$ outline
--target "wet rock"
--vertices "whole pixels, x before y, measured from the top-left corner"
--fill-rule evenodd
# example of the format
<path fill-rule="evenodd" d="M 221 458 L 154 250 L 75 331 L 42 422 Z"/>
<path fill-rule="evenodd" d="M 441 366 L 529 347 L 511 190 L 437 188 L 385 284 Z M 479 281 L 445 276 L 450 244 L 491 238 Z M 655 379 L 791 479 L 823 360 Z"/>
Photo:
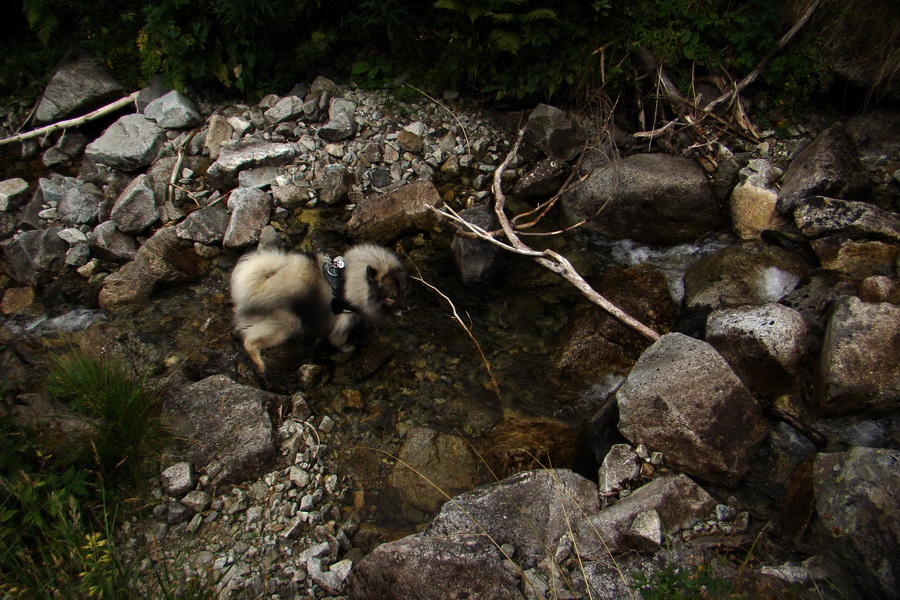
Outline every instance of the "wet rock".
<path fill-rule="evenodd" d="M 144 110 L 144 116 L 154 121 L 161 127 L 165 129 L 188 129 L 201 124 L 203 120 L 193 102 L 177 91 L 172 91 L 149 103 Z"/>
<path fill-rule="evenodd" d="M 42 450 L 46 452 L 65 454 L 83 452 L 92 437 L 96 434 L 98 423 L 85 415 L 72 412 L 65 405 L 48 395 L 40 393 L 19 394 L 9 406 L 17 423 L 33 431 Z"/>
<path fill-rule="evenodd" d="M 873 276 L 892 276 L 896 271 L 896 266 L 900 257 L 900 245 L 876 241 L 853 241 L 841 236 L 831 236 L 813 240 L 812 246 L 823 268 L 845 272 L 861 279 Z"/>
<path fill-rule="evenodd" d="M 440 195 L 431 181 L 415 181 L 385 194 L 370 195 L 357 205 L 348 223 L 349 230 L 354 239 L 384 243 L 388 243 L 403 233 L 419 230 L 430 230 L 438 221 L 430 207 L 439 207 L 443 204 Z"/>
<path fill-rule="evenodd" d="M 553 552 L 562 536 L 572 532 L 572 516 L 594 515 L 600 509 L 596 484 L 566 469 L 542 469 L 520 473 L 494 484 L 487 485 L 456 497 L 453 502 L 446 502 L 440 512 L 425 529 L 424 534 L 432 537 L 478 535 L 488 534 L 499 544 L 512 544 L 516 549 L 517 561 L 526 566 L 534 566 Z"/>
<path fill-rule="evenodd" d="M 744 168 L 739 171 L 739 183 L 730 194 L 729 209 L 733 228 L 741 239 L 757 239 L 762 231 L 770 229 L 782 230 L 786 228 L 788 223 L 777 210 L 778 189 L 776 184 L 778 177 L 770 162 L 763 159 L 754 159 Z"/>
<path fill-rule="evenodd" d="M 267 119 L 273 124 L 277 124 L 284 121 L 296 119 L 304 114 L 303 109 L 304 100 L 296 96 L 287 96 L 279 100 L 270 108 L 264 112 Z"/>
<path fill-rule="evenodd" d="M 78 225 L 96 222 L 103 199 L 103 194 L 95 185 L 88 183 L 79 183 L 65 190 L 60 200 L 57 209 L 57 213 L 60 220 L 67 225 Z"/>
<path fill-rule="evenodd" d="M 854 294 L 859 284 L 859 280 L 844 273 L 818 270 L 810 273 L 802 278 L 796 289 L 783 298 L 780 303 L 794 309 L 803 317 L 807 324 L 810 351 L 811 355 L 817 354 L 821 345 L 831 307 L 836 300 L 842 297 Z"/>
<path fill-rule="evenodd" d="M 18 178 L 14 178 L 0 181 L 0 211 L 10 211 L 18 208 L 27 200 L 28 184 L 24 179 Z"/>
<path fill-rule="evenodd" d="M 114 221 L 110 220 L 99 224 L 87 237 L 91 249 L 99 256 L 107 260 L 119 263 L 124 263 L 132 260 L 137 256 L 138 245 L 135 239 L 118 229 Z"/>
<path fill-rule="evenodd" d="M 779 212 L 789 215 L 807 198 L 820 195 L 849 199 L 859 199 L 870 187 L 865 175 L 865 170 L 859 158 L 855 145 L 842 125 L 838 124 L 824 131 L 791 162 L 783 177 L 778 203 Z"/>
<path fill-rule="evenodd" d="M 690 265 L 684 274 L 685 304 L 689 309 L 704 306 L 714 308 L 752 304 L 776 302 L 792 291 L 809 268 L 805 261 L 797 255 L 777 247 L 754 241 L 745 241 L 725 248 L 701 259 Z"/>
<path fill-rule="evenodd" d="M 853 297 L 838 300 L 830 317 L 822 349 L 816 382 L 815 404 L 823 414 L 833 416 L 858 413 L 868 410 L 879 411 L 897 410 L 900 394 L 900 333 L 900 307 L 888 303 L 870 304 Z"/>
<path fill-rule="evenodd" d="M 194 253 L 190 244 L 178 238 L 174 227 L 169 227 L 158 231 L 140 247 L 134 259 L 104 280 L 104 285 L 99 295 L 100 306 L 111 313 L 119 312 L 145 303 L 159 282 L 173 283 L 190 281 L 201 275 L 205 267 L 204 261 Z"/>
<path fill-rule="evenodd" d="M 748 306 L 716 310 L 710 314 L 707 322 L 706 339 L 729 363 L 735 372 L 754 395 L 774 400 L 783 395 L 799 396 L 801 365 L 807 350 L 807 326 L 801 315 L 788 307 L 778 304 L 771 303 L 759 306 Z"/>
<path fill-rule="evenodd" d="M 238 176 L 240 171 L 256 167 L 267 166 L 280 166 L 288 164 L 298 155 L 299 151 L 295 144 L 247 140 L 220 147 L 218 159 L 207 169 L 207 177 L 212 185 L 223 190 L 233 188 L 238 184 Z"/>
<path fill-rule="evenodd" d="M 318 137 L 327 142 L 337 142 L 355 136 L 358 128 L 355 116 L 357 106 L 354 102 L 340 98 L 335 98 L 331 100 L 328 113 L 328 121 L 318 129 Z"/>
<path fill-rule="evenodd" d="M 563 336 L 563 340 L 553 362 L 553 376 L 570 388 L 583 389 L 614 376 L 620 381 L 651 342 L 593 304 L 583 304 L 576 309 Z M 677 308 L 670 295 L 665 277 L 650 265 L 640 265 L 635 267 L 609 269 L 596 286 L 596 290 L 623 310 L 649 327 L 661 332 L 669 331 L 676 319 Z"/>
<path fill-rule="evenodd" d="M 630 239 L 641 242 L 666 246 L 695 241 L 701 235 L 722 226 L 724 219 L 705 172 L 696 162 L 690 159 L 661 154 L 632 156 L 595 169 L 582 183 L 562 196 L 562 208 L 567 217 L 572 223 L 588 219 L 587 229 L 615 239 Z"/>
<path fill-rule="evenodd" d="M 204 147 L 208 153 L 211 160 L 217 160 L 221 149 L 225 144 L 231 141 L 234 131 L 225 117 L 217 113 L 213 113 L 208 120 L 208 127 L 204 143 Z"/>
<path fill-rule="evenodd" d="M 180 238 L 204 244 L 213 245 L 222 243 L 231 215 L 223 204 L 216 204 L 204 207 L 191 213 L 180 223 L 176 227 L 176 233 Z"/>
<path fill-rule="evenodd" d="M 490 542 L 481 537 L 435 537 L 412 535 L 378 547 L 354 567 L 349 587 L 350 597 L 359 600 L 413 600 L 421 598 L 425 589 L 429 597 L 457 600 L 477 598 L 503 600 L 522 600 L 516 579 L 502 564 L 502 555 Z"/>
<path fill-rule="evenodd" d="M 14 280 L 27 285 L 37 285 L 46 283 L 58 276 L 65 267 L 65 259 L 69 246 L 58 234 L 61 229 L 57 227 L 52 227 L 47 229 L 24 231 L 0 244 L 6 264 L 6 270 Z"/>
<path fill-rule="evenodd" d="M 875 303 L 882 302 L 889 302 L 896 305 L 900 305 L 900 283 L 886 276 L 872 276 L 867 278 L 860 283 L 858 296 L 862 301 Z"/>
<path fill-rule="evenodd" d="M 421 427 L 414 427 L 408 431 L 397 457 L 407 465 L 398 462 L 388 479 L 389 485 L 395 489 L 403 500 L 416 508 L 425 512 L 435 512 L 446 499 L 445 493 L 451 495 L 471 489 L 480 479 L 477 463 L 469 447 L 462 438 Z M 438 486 L 443 493 L 424 480 L 422 474 Z M 418 473 L 408 467 L 412 466 Z"/>
<path fill-rule="evenodd" d="M 819 538 L 831 554 L 848 565 L 862 591 L 861 597 L 894 597 L 900 585 L 897 558 L 900 554 L 900 483 L 896 473 L 900 465 L 900 452 L 895 450 L 855 447 L 843 453 L 819 454 L 815 460 L 814 479 Z"/>
<path fill-rule="evenodd" d="M 424 140 L 418 135 L 406 130 L 397 131 L 397 142 L 401 150 L 405 152 L 409 152 L 415 154 L 421 154 L 424 148 Z"/>
<path fill-rule="evenodd" d="M 616 395 L 620 412 L 619 431 L 632 443 L 645 443 L 652 449 L 662 451 L 669 465 L 709 481 L 726 485 L 735 485 L 750 466 L 749 461 L 767 433 L 767 424 L 756 401 L 725 360 L 709 344 L 678 333 L 663 335 L 642 355 Z"/>
<path fill-rule="evenodd" d="M 81 60 L 61 66 L 52 76 L 35 112 L 35 122 L 40 123 L 49 123 L 99 105 L 119 95 L 125 90 L 108 69 L 96 64 L 91 60 Z"/>
<path fill-rule="evenodd" d="M 168 467 L 161 473 L 160 478 L 163 489 L 167 494 L 178 497 L 182 496 L 195 487 L 196 483 L 196 476 L 192 464 L 188 462 L 178 462 Z"/>
<path fill-rule="evenodd" d="M 659 521 L 660 531 L 668 535 L 690 527 L 707 516 L 716 505 L 716 500 L 684 474 L 668 474 L 647 483 L 609 507 L 594 514 L 588 513 L 588 518 L 578 523 L 576 532 L 580 535 L 579 551 L 582 557 L 589 560 L 606 560 L 610 552 L 617 553 L 635 546 L 635 537 L 639 530 L 635 530 L 635 521 L 649 511 L 654 511 Z M 637 541 L 642 544 L 650 542 L 645 533 Z"/>
<path fill-rule="evenodd" d="M 852 239 L 869 238 L 881 239 L 893 242 L 900 242 L 900 216 L 868 203 L 837 199 L 820 196 L 815 196 L 804 200 L 794 211 L 794 219 L 802 234 L 809 239 L 834 234 L 841 234 Z"/>
<path fill-rule="evenodd" d="M 139 114 L 130 114 L 122 117 L 114 123 L 97 139 L 88 145 L 85 151 L 85 157 L 95 162 L 128 172 L 138 170 L 151 164 L 157 157 L 165 140 L 164 130 L 153 121 Z"/>
<path fill-rule="evenodd" d="M 36 297 L 36 293 L 33 287 L 28 286 L 24 287 L 10 287 L 5 289 L 0 304 L 0 312 L 7 316 L 17 314 L 23 311 L 33 304 Z"/>
<path fill-rule="evenodd" d="M 278 456 L 276 449 L 272 422 L 267 411 L 271 407 L 280 405 L 284 399 L 280 396 L 236 383 L 224 375 L 216 375 L 173 391 L 164 400 L 163 419 L 179 439 L 185 440 L 179 446 L 181 455 L 189 462 L 204 466 L 215 460 L 221 462 L 221 471 L 209 480 L 209 485 L 220 485 L 239 482 L 245 479 L 258 477 L 272 468 Z"/>
<path fill-rule="evenodd" d="M 223 238 L 223 246 L 237 248 L 247 246 L 258 242 L 262 229 L 268 224 L 272 208 L 272 201 L 270 195 L 256 188 L 238 188 L 231 193 L 228 200 L 227 206 L 231 213 L 229 223 Z"/>
<path fill-rule="evenodd" d="M 513 196 L 521 200 L 539 199 L 553 196 L 561 187 L 571 170 L 564 160 L 557 158 L 548 157 L 539 162 L 534 168 L 517 181 L 513 188 Z"/>
<path fill-rule="evenodd" d="M 114 205 L 110 214 L 111 218 L 119 229 L 126 233 L 137 234 L 144 231 L 159 219 L 160 213 L 156 204 L 154 192 L 150 178 L 146 174 L 141 174 L 132 181 L 119 196 Z"/>
<path fill-rule="evenodd" d="M 456 265 L 463 281 L 468 283 L 484 281 L 494 266 L 501 251 L 497 246 L 483 240 L 468 238 L 456 233 L 451 242 L 451 247 Z M 484 204 L 479 204 L 458 212 L 460 216 L 467 221 L 488 231 L 499 228 L 499 223 L 493 211 Z M 458 231 L 469 231 L 460 226 Z"/>
<path fill-rule="evenodd" d="M 568 162 L 578 156 L 584 147 L 587 138 L 581 127 L 577 125 L 571 117 L 559 108 L 540 103 L 530 114 L 526 126 L 525 140 L 539 149 L 549 157 L 555 158 Z"/>

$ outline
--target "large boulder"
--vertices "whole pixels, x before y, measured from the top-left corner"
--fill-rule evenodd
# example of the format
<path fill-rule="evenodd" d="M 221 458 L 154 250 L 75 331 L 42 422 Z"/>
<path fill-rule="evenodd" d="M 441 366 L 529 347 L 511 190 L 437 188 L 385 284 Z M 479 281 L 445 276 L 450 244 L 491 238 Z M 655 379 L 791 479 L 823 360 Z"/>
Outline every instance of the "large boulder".
<path fill-rule="evenodd" d="M 437 511 L 449 495 L 469 490 L 479 482 L 480 477 L 475 457 L 464 439 L 422 427 L 414 427 L 408 431 L 398 454 L 399 459 L 388 479 L 388 483 L 399 495 L 401 499 L 417 509 L 429 513 Z"/>
<path fill-rule="evenodd" d="M 165 140 L 164 130 L 153 121 L 139 114 L 130 114 L 122 117 L 111 125 L 99 138 L 85 148 L 85 157 L 91 161 L 129 172 L 141 169 L 151 164 L 157 157 Z"/>
<path fill-rule="evenodd" d="M 35 123 L 49 123 L 97 106 L 119 95 L 124 89 L 109 70 L 89 60 L 81 60 L 61 66 L 51 77 L 35 113 Z"/>
<path fill-rule="evenodd" d="M 167 129 L 178 129 L 194 127 L 201 124 L 203 120 L 193 102 L 177 91 L 172 91 L 150 102 L 144 110 L 144 116 L 157 122 L 160 127 Z"/>
<path fill-rule="evenodd" d="M 831 314 L 822 347 L 816 383 L 815 404 L 822 414 L 833 416 L 858 413 L 868 410 L 880 412 L 897 410 L 900 397 L 900 307 L 887 303 L 866 303 L 853 296 L 838 300 Z"/>
<path fill-rule="evenodd" d="M 604 560 L 611 554 L 634 548 L 655 551 L 659 549 L 665 540 L 665 536 L 675 533 L 707 518 L 716 505 L 716 500 L 686 475 L 672 473 L 653 480 L 596 514 L 578 519 L 578 532 L 580 536 L 579 553 L 582 558 L 590 560 Z M 647 521 L 656 521 L 656 526 L 649 530 L 643 525 Z"/>
<path fill-rule="evenodd" d="M 480 536 L 438 537 L 412 535 L 378 547 L 353 568 L 349 588 L 349 597 L 355 600 L 417 600 L 423 598 L 436 598 L 451 600 L 523 600 L 516 578 L 504 567 L 502 554 L 491 542 Z"/>
<path fill-rule="evenodd" d="M 778 207 L 783 214 L 790 214 L 804 199 L 818 195 L 822 195 L 848 199 L 857 199 L 863 196 L 870 186 L 865 174 L 865 170 L 858 156 L 856 146 L 840 123 L 824 131 L 791 162 L 782 179 L 782 186 L 779 194 Z"/>
<path fill-rule="evenodd" d="M 354 239 L 385 243 L 391 242 L 398 236 L 406 232 L 431 229 L 438 222 L 438 218 L 431 209 L 443 205 L 440 195 L 434 184 L 429 181 L 417 181 L 402 186 L 385 194 L 370 195 L 356 206 L 348 223 L 349 230 Z"/>
<path fill-rule="evenodd" d="M 223 466 L 210 480 L 211 485 L 237 483 L 246 479 L 258 477 L 272 469 L 278 457 L 274 430 L 269 411 L 276 411 L 286 398 L 251 387 L 237 384 L 225 375 L 216 375 L 172 391 L 163 402 L 163 420 L 173 432 L 174 438 L 179 440 L 178 451 L 182 458 L 194 464 L 195 468 L 204 469 L 214 460 Z"/>
<path fill-rule="evenodd" d="M 822 196 L 814 196 L 805 200 L 796 207 L 793 218 L 804 237 L 813 238 L 834 234 L 844 235 L 852 239 L 869 238 L 883 239 L 894 242 L 900 242 L 900 216 L 882 209 L 870 203 L 831 198 Z"/>
<path fill-rule="evenodd" d="M 900 453 L 896 450 L 854 447 L 845 452 L 821 454 L 816 457 L 814 467 L 814 486 L 819 538 L 826 551 L 848 566 L 860 588 L 862 598 L 896 598 L 900 585 L 900 490 Z"/>
<path fill-rule="evenodd" d="M 715 483 L 734 486 L 750 466 L 750 459 L 767 434 L 768 426 L 756 401 L 722 356 L 708 343 L 677 333 L 663 335 L 642 355 L 616 395 L 620 412 L 619 431 L 633 444 L 643 443 L 656 450 L 662 451 L 668 464 L 685 472 Z"/>
<path fill-rule="evenodd" d="M 257 167 L 268 166 L 281 166 L 291 163 L 300 151 L 295 144 L 249 140 L 221 146 L 218 157 L 207 171 L 207 176 L 211 184 L 221 189 L 230 189 L 236 187 L 238 183 L 238 176 L 241 171 Z"/>
<path fill-rule="evenodd" d="M 729 363 L 740 378 L 755 395 L 773 400 L 785 394 L 798 398 L 800 390 L 800 369 L 807 350 L 807 326 L 802 316 L 792 309 L 779 304 L 771 303 L 758 306 L 745 306 L 712 311 L 707 322 L 706 339 Z"/>
<path fill-rule="evenodd" d="M 482 535 L 486 533 L 498 544 L 511 543 L 516 549 L 516 557 L 520 564 L 533 566 L 553 553 L 561 537 L 571 532 L 572 520 L 596 513 L 600 508 L 596 484 L 566 469 L 543 469 L 519 473 L 497 483 L 484 486 L 465 494 L 455 497 L 453 502 L 447 502 L 423 533 L 431 537 Z"/>
<path fill-rule="evenodd" d="M 268 224 L 272 208 L 272 200 L 271 195 L 257 188 L 239 188 L 231 192 L 226 206 L 231 213 L 228 226 L 223 237 L 223 243 L 224 247 L 238 248 L 247 246 L 258 242 L 262 229 Z"/>
<path fill-rule="evenodd" d="M 126 233 L 137 234 L 143 232 L 160 218 L 160 212 L 157 206 L 153 187 L 150 179 L 146 174 L 141 174 L 132 181 L 119 196 L 113 206 L 110 216 L 120 230 Z"/>
<path fill-rule="evenodd" d="M 708 307 L 713 308 L 776 302 L 792 291 L 809 268 L 808 264 L 798 255 L 778 247 L 757 241 L 746 241 L 735 244 L 702 258 L 689 266 L 684 275 L 685 301 L 686 308 Z"/>
<path fill-rule="evenodd" d="M 525 135 L 525 140 L 541 150 L 546 156 L 563 161 L 570 161 L 579 155 L 584 148 L 587 138 L 582 128 L 564 111 L 558 108 L 544 104 L 539 104 L 531 113 L 526 124 Z"/>
<path fill-rule="evenodd" d="M 692 159 L 662 154 L 640 154 L 613 162 L 594 170 L 586 179 L 563 196 L 563 209 L 569 220 L 575 222 L 587 220 L 586 228 L 615 239 L 629 239 L 650 244 L 667 246 L 694 241 L 704 233 L 721 227 L 724 222 L 723 215 L 704 170 Z"/>
<path fill-rule="evenodd" d="M 60 230 L 57 226 L 45 229 L 24 231 L 12 238 L 3 242 L 1 246 L 9 275 L 18 282 L 29 285 L 34 285 L 46 283 L 59 275 L 65 267 L 65 261 L 69 246 L 59 235 Z"/>
<path fill-rule="evenodd" d="M 147 301 L 158 283 L 173 283 L 190 281 L 200 276 L 205 268 L 205 263 L 193 250 L 192 246 L 178 237 L 174 227 L 168 227 L 159 230 L 141 246 L 133 260 L 106 278 L 99 295 L 100 306 L 110 312 L 118 312 L 140 306 Z"/>

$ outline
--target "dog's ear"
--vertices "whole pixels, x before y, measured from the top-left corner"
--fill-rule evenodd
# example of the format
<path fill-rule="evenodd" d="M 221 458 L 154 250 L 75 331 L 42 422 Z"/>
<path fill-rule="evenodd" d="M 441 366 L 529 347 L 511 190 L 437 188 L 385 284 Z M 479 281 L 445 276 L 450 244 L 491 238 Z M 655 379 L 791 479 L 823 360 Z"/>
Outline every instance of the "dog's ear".
<path fill-rule="evenodd" d="M 376 269 L 370 265 L 367 265 L 367 271 L 366 269 L 367 278 L 370 283 L 377 283 L 378 279 L 378 273 Z"/>

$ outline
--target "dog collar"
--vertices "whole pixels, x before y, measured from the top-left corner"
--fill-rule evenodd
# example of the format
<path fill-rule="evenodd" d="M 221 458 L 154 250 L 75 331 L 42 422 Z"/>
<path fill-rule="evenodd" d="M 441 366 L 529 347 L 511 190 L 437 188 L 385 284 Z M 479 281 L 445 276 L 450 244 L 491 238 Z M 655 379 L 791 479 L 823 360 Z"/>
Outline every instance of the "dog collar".
<path fill-rule="evenodd" d="M 331 307 L 333 314 L 348 313 L 352 313 L 356 311 L 347 303 L 344 294 L 344 275 L 345 261 L 341 255 L 333 259 L 326 256 L 323 261 L 323 274 L 325 278 L 332 290 L 332 298 Z"/>

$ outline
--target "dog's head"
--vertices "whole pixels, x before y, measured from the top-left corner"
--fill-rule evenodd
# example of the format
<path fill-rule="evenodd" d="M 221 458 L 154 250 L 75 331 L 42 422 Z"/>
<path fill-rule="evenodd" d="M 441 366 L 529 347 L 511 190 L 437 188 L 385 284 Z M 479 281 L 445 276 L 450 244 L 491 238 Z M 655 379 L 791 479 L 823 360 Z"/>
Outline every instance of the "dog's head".
<path fill-rule="evenodd" d="M 403 316 L 409 312 L 408 297 L 408 277 L 404 268 L 396 267 L 380 272 L 372 266 L 367 266 L 367 277 L 370 288 L 371 297 L 377 305 L 379 310 L 384 314 L 392 314 L 396 316 Z"/>

